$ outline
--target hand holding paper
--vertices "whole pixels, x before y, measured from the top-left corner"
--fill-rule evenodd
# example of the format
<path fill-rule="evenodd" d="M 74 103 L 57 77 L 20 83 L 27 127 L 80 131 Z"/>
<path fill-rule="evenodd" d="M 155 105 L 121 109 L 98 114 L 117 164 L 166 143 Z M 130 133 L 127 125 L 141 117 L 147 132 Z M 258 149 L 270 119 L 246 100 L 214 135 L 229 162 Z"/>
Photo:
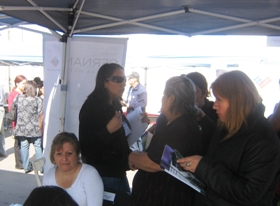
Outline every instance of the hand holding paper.
<path fill-rule="evenodd" d="M 177 160 L 177 164 L 178 162 L 182 168 L 183 167 L 186 171 L 189 171 L 194 173 L 198 164 L 202 158 L 202 156 L 196 155 L 192 156 L 191 156 L 180 159 Z"/>

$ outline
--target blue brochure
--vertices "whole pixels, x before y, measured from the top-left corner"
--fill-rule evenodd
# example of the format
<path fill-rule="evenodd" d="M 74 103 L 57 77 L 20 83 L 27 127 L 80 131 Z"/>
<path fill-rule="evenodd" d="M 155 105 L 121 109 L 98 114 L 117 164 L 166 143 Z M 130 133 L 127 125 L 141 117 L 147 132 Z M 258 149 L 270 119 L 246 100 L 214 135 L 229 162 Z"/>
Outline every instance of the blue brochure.
<path fill-rule="evenodd" d="M 170 146 L 166 145 L 165 146 L 162 156 L 160 165 L 163 170 L 174 177 L 191 187 L 198 192 L 205 195 L 205 185 L 199 180 L 195 177 L 193 173 L 190 172 L 183 169 L 176 161 L 178 159 L 183 157 L 176 149 L 172 149 Z"/>

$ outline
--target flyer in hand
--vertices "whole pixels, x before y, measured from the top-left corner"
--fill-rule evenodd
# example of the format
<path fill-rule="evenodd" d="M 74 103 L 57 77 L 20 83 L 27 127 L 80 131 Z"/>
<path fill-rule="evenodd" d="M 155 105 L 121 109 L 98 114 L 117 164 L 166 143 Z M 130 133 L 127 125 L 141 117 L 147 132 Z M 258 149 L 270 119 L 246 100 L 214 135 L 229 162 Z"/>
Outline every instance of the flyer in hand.
<path fill-rule="evenodd" d="M 165 145 L 160 165 L 163 170 L 174 177 L 191 187 L 198 192 L 205 195 L 205 185 L 199 180 L 195 177 L 193 173 L 190 172 L 183 169 L 176 161 L 178 159 L 183 157 L 176 149 L 172 149 L 169 145 Z"/>

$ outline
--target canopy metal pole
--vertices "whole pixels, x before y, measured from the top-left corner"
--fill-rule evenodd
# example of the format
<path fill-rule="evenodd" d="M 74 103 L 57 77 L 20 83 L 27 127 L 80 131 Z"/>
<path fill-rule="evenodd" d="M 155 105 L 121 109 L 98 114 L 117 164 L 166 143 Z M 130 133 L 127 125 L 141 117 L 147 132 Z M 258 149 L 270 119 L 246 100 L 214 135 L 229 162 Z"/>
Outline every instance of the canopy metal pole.
<path fill-rule="evenodd" d="M 73 24 L 73 25 L 69 34 L 69 36 L 72 36 L 73 32 L 74 29 L 76 25 L 80 15 L 82 9 L 84 4 L 85 0 L 83 0 L 80 7 L 79 12 L 78 10 L 77 14 L 75 18 L 75 20 Z M 75 6 L 74 4 L 74 8 L 75 8 L 79 0 L 77 0 Z"/>
<path fill-rule="evenodd" d="M 66 29 L 53 18 L 48 14 L 44 11 L 46 10 L 39 10 L 43 15 L 55 24 L 64 32 L 66 32 Z M 32 1 L 32 0 L 27 0 L 29 3 L 35 7 L 39 6 Z"/>
<path fill-rule="evenodd" d="M 34 10 L 41 11 L 65 11 L 65 12 L 73 10 L 70 8 L 53 7 L 45 7 L 33 6 L 35 7 L 27 6 L 1 6 L 0 4 L 0 11 L 14 11 L 18 10 L 23 11 L 23 10 L 28 11 L 36 11 Z"/>
<path fill-rule="evenodd" d="M 209 12 L 193 9 L 194 8 L 185 7 L 186 11 L 193 13 L 195 13 L 210 16 L 219 18 L 226 19 L 239 22 L 243 22 L 243 24 L 240 24 L 232 26 L 225 27 L 214 29 L 197 32 L 191 34 L 191 36 L 198 35 L 202 35 L 207 34 L 224 31 L 240 28 L 241 28 L 252 26 L 256 26 L 254 25 L 270 28 L 280 30 L 280 26 L 272 25 L 266 23 L 278 21 L 280 20 L 280 17 L 272 18 L 264 20 L 256 21 L 240 18 L 230 16 Z"/>
<path fill-rule="evenodd" d="M 63 65 L 61 73 L 60 86 L 61 86 L 60 91 L 61 91 L 60 100 L 60 116 L 59 114 L 60 119 L 60 123 L 59 132 L 63 132 L 65 127 L 65 115 L 66 107 L 67 89 L 68 79 L 69 63 L 68 61 L 70 56 L 71 44 L 71 38 L 67 36 L 67 40 L 68 41 L 64 42 L 63 55 Z"/>
<path fill-rule="evenodd" d="M 185 11 L 183 10 L 178 10 L 180 11 L 175 11 L 161 14 L 144 17 L 134 19 L 126 20 L 98 14 L 96 14 L 88 12 L 80 12 L 85 15 L 94 16 L 100 18 L 109 19 L 107 20 L 119 21 L 117 22 L 108 24 L 97 26 L 87 28 L 76 30 L 75 29 L 74 33 L 78 33 L 88 31 L 96 30 L 98 29 L 112 27 L 126 24 L 130 24 L 143 27 L 146 28 L 150 28 L 156 30 L 162 31 L 175 34 L 189 36 L 189 34 L 182 32 L 177 31 L 163 28 L 142 23 L 137 22 L 140 21 L 149 20 L 151 19 L 160 18 L 168 16 L 180 14 L 185 13 Z"/>

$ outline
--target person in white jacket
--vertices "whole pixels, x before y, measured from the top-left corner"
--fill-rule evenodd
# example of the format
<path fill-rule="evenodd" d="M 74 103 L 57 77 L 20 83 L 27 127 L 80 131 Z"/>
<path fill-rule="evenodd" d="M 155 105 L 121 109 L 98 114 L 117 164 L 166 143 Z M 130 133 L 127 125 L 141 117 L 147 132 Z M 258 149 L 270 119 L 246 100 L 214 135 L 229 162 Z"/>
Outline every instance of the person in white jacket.
<path fill-rule="evenodd" d="M 79 161 L 80 151 L 79 143 L 77 138 L 75 134 L 66 132 L 62 132 L 57 135 L 53 140 L 51 148 L 50 157 L 51 162 L 56 166 L 50 168 L 48 172 L 44 176 L 43 181 L 43 185 L 53 185 L 58 186 L 62 188 L 67 191 L 70 196 L 77 202 L 79 206 L 101 206 L 103 202 L 103 196 L 104 188 L 102 180 L 97 170 L 93 166 L 83 163 Z"/>

